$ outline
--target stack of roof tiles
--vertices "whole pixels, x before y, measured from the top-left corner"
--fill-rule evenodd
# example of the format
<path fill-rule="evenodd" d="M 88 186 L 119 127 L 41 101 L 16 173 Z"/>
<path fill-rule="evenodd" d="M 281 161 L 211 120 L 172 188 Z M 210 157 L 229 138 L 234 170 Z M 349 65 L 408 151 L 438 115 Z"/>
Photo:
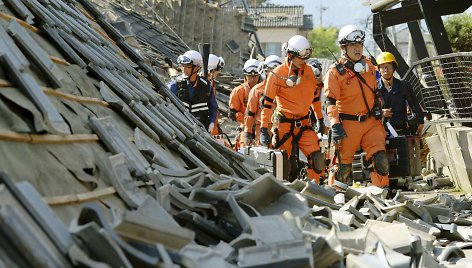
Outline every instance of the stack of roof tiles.
<path fill-rule="evenodd" d="M 364 194 L 341 185 L 340 193 L 303 180 L 284 184 L 243 156 L 232 151 L 215 141 L 183 107 L 180 101 L 173 96 L 142 55 L 86 0 L 67 2 L 59 0 L 2 0 L 0 4 L 0 107 L 0 267 L 291 267 L 324 267 L 344 265 L 348 267 L 381 267 L 386 264 L 395 267 L 432 267 L 440 262 L 467 262 L 463 249 L 470 244 L 452 241 L 471 241 L 466 226 L 470 225 L 471 200 L 443 195 L 421 202 L 414 202 L 399 195 L 393 200 L 384 200 L 378 188 Z"/>

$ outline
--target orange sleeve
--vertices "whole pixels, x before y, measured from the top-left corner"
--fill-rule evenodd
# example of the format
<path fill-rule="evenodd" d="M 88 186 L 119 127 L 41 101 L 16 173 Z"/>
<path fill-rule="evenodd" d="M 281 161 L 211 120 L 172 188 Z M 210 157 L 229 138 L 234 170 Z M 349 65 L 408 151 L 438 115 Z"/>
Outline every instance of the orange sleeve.
<path fill-rule="evenodd" d="M 244 122 L 245 109 L 243 101 L 244 97 L 244 88 L 242 88 L 242 89 L 238 91 L 238 98 L 239 108 L 236 110 L 238 111 L 236 114 L 236 121 L 243 124 Z"/>
<path fill-rule="evenodd" d="M 340 96 L 340 87 L 336 69 L 333 66 L 327 73 L 324 82 L 324 93 L 326 98 L 331 98 L 337 100 L 339 100 Z M 330 105 L 326 107 L 326 111 L 331 125 L 333 125 L 337 123 L 340 123 L 339 116 L 338 107 L 335 105 Z"/>
<path fill-rule="evenodd" d="M 252 132 L 252 127 L 253 129 L 255 119 L 254 116 L 252 116 L 248 115 L 248 111 L 254 114 L 257 113 L 259 100 L 258 99 L 258 92 L 257 87 L 253 87 L 249 93 L 248 102 L 245 115 L 244 126 L 244 131 L 247 132 Z"/>
<path fill-rule="evenodd" d="M 276 83 L 276 79 L 274 77 L 272 73 L 270 73 L 267 79 L 266 86 L 264 90 L 264 96 L 265 96 L 271 99 L 274 99 L 278 92 L 278 87 Z M 268 128 L 268 126 L 271 120 L 272 112 L 273 111 L 271 108 L 267 108 L 263 107 L 261 113 L 261 128 L 263 127 Z M 272 107 L 273 103 L 272 103 L 267 100 L 263 100 L 263 105 L 267 105 Z"/>
<path fill-rule="evenodd" d="M 245 111 L 241 112 L 243 104 L 242 105 L 241 94 L 241 89 L 243 89 L 243 88 L 239 86 L 232 90 L 232 91 L 230 95 L 229 106 L 230 109 L 233 109 L 237 111 L 236 116 L 236 121 L 242 123 L 243 123 L 244 119 L 244 112 Z"/>
<path fill-rule="evenodd" d="M 239 87 L 237 87 L 233 89 L 230 94 L 229 103 L 229 109 L 236 109 L 237 105 L 238 105 L 237 102 L 236 97 L 237 99 L 236 92 L 238 91 Z"/>

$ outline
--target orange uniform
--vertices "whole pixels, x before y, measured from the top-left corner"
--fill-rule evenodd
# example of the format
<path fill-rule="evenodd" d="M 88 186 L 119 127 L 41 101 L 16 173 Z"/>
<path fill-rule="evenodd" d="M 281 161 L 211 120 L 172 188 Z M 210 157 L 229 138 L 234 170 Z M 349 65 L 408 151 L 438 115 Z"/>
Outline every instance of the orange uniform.
<path fill-rule="evenodd" d="M 273 131 L 273 143 L 275 149 L 286 150 L 288 155 L 292 156 L 293 137 L 297 141 L 298 147 L 309 160 L 309 164 L 313 169 L 307 170 L 308 174 L 308 178 L 318 180 L 324 166 L 324 158 L 321 156 L 318 136 L 312 128 L 308 118 L 310 105 L 314 110 L 317 118 L 322 118 L 321 105 L 319 101 L 313 102 L 315 95 L 320 95 L 320 90 L 317 90 L 315 76 L 311 67 L 305 64 L 297 70 L 297 74 L 292 70 L 290 70 L 290 63 L 287 58 L 284 63 L 273 70 L 268 76 L 264 94 L 264 107 L 261 113 L 261 127 L 268 128 L 271 121 L 272 111 L 269 107 L 274 99 L 277 107 L 274 112 Z M 298 75 L 299 83 L 291 87 L 287 85 L 286 80 L 290 75 Z M 298 152 L 293 152 L 294 155 L 298 155 Z"/>
<path fill-rule="evenodd" d="M 356 76 L 353 70 L 345 68 L 346 73 L 342 74 L 336 69 L 335 65 L 331 66 L 326 75 L 324 83 L 325 85 L 324 91 L 327 101 L 335 105 L 328 105 L 327 112 L 331 125 L 341 123 L 346 133 L 347 137 L 341 140 L 340 146 L 341 164 L 351 166 L 355 153 L 360 146 L 367 153 L 366 158 L 369 162 L 376 153 L 385 151 L 385 130 L 381 122 L 370 115 L 370 111 L 373 107 L 376 96 L 372 90 L 376 90 L 377 86 L 375 68 L 370 60 L 366 59 L 366 64 L 369 65 L 368 71 L 360 75 L 365 79 L 366 85 Z M 374 185 L 379 186 L 388 186 L 388 177 L 379 175 L 374 169 L 371 173 L 371 179 Z M 330 183 L 334 183 L 334 174 L 330 174 Z M 364 93 L 365 101 L 362 93 Z"/>
<path fill-rule="evenodd" d="M 266 85 L 266 79 L 260 83 L 256 84 L 251 90 L 249 94 L 244 123 L 244 132 L 251 133 L 255 130 L 255 134 L 254 145 L 260 145 L 259 139 L 260 133 L 261 104 L 260 103 L 261 98 L 264 94 L 264 90 Z"/>
<path fill-rule="evenodd" d="M 232 114 L 231 118 L 236 121 L 240 123 L 240 130 L 237 134 L 236 141 L 236 147 L 238 147 L 239 143 L 243 143 L 244 139 L 242 131 L 244 126 L 244 117 L 248 100 L 249 92 L 251 91 L 251 87 L 246 83 L 242 83 L 242 84 L 233 89 L 230 95 L 229 104 L 230 114 Z"/>

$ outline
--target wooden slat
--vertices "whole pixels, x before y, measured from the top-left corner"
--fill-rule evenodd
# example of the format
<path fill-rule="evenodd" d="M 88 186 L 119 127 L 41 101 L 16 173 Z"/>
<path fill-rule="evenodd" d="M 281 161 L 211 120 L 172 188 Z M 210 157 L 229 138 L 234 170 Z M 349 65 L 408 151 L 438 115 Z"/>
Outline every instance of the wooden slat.
<path fill-rule="evenodd" d="M 105 196 L 111 195 L 116 193 L 116 191 L 114 187 L 109 187 L 102 189 L 85 193 L 66 195 L 62 196 L 50 197 L 43 197 L 43 200 L 49 205 L 60 205 L 72 203 L 89 201 L 98 199 Z"/>
<path fill-rule="evenodd" d="M 8 21 L 14 19 L 12 20 L 16 20 L 21 26 L 30 30 L 33 32 L 38 33 L 39 31 L 39 29 L 31 25 L 30 25 L 26 22 L 17 18 L 2 12 L 0 12 L 0 18 L 1 18 Z"/>
<path fill-rule="evenodd" d="M 49 58 L 55 63 L 67 66 L 72 65 L 64 59 L 53 56 L 50 55 Z"/>
<path fill-rule="evenodd" d="M 86 97 L 78 96 L 58 91 L 58 90 L 51 89 L 46 87 L 41 87 L 42 89 L 45 94 L 58 97 L 75 101 L 81 103 L 89 103 L 101 105 L 105 107 L 109 107 L 109 104 L 106 102 L 97 98 Z"/>
<path fill-rule="evenodd" d="M 84 193 L 64 195 L 63 196 L 47 197 L 43 197 L 43 200 L 49 205 L 61 205 L 73 203 L 77 203 L 90 201 L 98 199 L 106 196 L 111 195 L 116 193 L 116 189 L 113 187 L 108 187 L 103 189 L 92 191 Z M 150 186 L 154 185 L 154 183 L 150 181 L 151 182 L 136 181 L 135 183 L 137 187 Z"/>
<path fill-rule="evenodd" d="M 99 137 L 95 134 L 80 134 L 62 135 L 46 134 L 42 135 L 34 134 L 28 134 L 12 132 L 13 131 L 0 130 L 0 140 L 3 140 L 17 142 L 21 142 L 39 144 L 62 144 L 67 143 L 90 142 L 94 142 L 99 141 Z"/>

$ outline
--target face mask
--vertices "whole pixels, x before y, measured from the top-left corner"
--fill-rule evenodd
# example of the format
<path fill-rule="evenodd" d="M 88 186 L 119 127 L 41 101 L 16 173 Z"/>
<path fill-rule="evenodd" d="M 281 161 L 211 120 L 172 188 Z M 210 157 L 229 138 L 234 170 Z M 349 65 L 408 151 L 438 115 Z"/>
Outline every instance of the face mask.
<path fill-rule="evenodd" d="M 369 66 L 364 59 L 361 60 L 355 63 L 353 68 L 356 73 L 362 74 L 369 71 Z"/>
<path fill-rule="evenodd" d="M 351 60 L 347 60 L 344 64 L 347 68 L 352 70 L 359 74 L 362 74 L 369 71 L 369 67 L 365 60 L 363 59 L 361 59 L 361 60 L 355 63 L 354 64 Z"/>
<path fill-rule="evenodd" d="M 301 80 L 301 78 L 296 75 L 292 75 L 286 79 L 286 85 L 290 87 L 292 87 L 300 84 Z"/>
<path fill-rule="evenodd" d="M 288 77 L 282 77 L 277 74 L 271 70 L 271 72 L 274 76 L 278 78 L 278 79 L 285 80 L 286 85 L 289 87 L 293 87 L 300 84 L 301 80 L 301 77 L 299 77 L 296 75 L 291 75 L 291 76 L 287 78 Z"/>

